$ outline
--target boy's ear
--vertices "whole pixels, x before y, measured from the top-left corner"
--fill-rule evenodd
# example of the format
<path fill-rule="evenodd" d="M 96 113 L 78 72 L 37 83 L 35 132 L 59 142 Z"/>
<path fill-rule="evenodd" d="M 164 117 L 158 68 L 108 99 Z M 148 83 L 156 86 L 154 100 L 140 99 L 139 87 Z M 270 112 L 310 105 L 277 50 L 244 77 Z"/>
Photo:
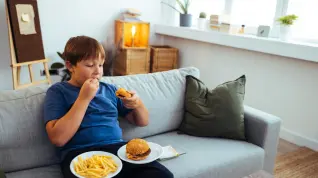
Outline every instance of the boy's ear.
<path fill-rule="evenodd" d="M 66 68 L 72 73 L 73 71 L 73 66 L 69 61 L 65 61 Z"/>

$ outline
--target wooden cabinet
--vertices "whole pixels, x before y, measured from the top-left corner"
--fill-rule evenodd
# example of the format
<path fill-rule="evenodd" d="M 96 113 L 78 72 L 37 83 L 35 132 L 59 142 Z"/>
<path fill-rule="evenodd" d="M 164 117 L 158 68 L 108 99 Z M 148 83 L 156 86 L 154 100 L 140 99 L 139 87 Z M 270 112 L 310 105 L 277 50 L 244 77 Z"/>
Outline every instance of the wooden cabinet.
<path fill-rule="evenodd" d="M 145 48 L 147 49 L 123 49 L 115 60 L 114 62 L 113 69 L 113 74 L 116 75 L 123 75 L 138 74 L 142 74 L 149 73 L 150 71 L 150 48 Z"/>
<path fill-rule="evenodd" d="M 156 72 L 165 71 L 169 70 L 176 69 L 178 65 L 178 49 L 170 46 L 151 46 L 151 72 Z"/>

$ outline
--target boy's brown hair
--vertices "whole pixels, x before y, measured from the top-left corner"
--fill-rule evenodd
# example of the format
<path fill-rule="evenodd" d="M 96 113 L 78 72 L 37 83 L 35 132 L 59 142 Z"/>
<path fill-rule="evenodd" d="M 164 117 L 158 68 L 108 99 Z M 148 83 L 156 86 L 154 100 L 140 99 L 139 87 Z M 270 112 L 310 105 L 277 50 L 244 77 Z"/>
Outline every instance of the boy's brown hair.
<path fill-rule="evenodd" d="M 82 60 L 93 59 L 102 58 L 100 59 L 105 59 L 105 51 L 103 47 L 96 39 L 86 36 L 77 36 L 69 39 L 66 44 L 64 50 L 63 54 L 61 54 L 61 57 L 66 61 L 64 62 L 68 61 L 73 65 L 75 65 Z"/>

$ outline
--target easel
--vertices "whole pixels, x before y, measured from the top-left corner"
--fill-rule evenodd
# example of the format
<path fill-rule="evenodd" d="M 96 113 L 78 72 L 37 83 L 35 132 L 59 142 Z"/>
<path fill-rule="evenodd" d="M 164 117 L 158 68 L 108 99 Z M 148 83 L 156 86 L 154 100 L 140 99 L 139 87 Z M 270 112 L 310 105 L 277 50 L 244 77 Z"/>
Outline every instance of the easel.
<path fill-rule="evenodd" d="M 7 18 L 8 32 L 10 49 L 11 63 L 13 82 L 13 86 L 14 90 L 16 90 L 32 86 L 37 85 L 44 83 L 51 84 L 50 73 L 49 75 L 48 64 L 48 59 L 45 59 L 27 62 L 21 63 L 17 63 L 16 56 L 14 48 L 11 26 L 8 9 L 7 4 L 7 0 L 5 0 L 6 18 Z M 43 63 L 46 77 L 46 79 L 38 81 L 35 81 L 33 72 L 32 67 L 33 64 L 40 64 L 38 63 Z M 31 82 L 26 84 L 20 84 L 21 67 L 23 67 L 24 66 L 28 66 L 29 75 L 30 79 Z"/>

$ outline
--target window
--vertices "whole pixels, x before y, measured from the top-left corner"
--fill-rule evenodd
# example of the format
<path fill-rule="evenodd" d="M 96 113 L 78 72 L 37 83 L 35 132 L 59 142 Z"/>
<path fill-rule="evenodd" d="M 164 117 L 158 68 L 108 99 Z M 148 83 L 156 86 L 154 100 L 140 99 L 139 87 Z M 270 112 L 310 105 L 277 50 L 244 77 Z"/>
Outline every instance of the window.
<path fill-rule="evenodd" d="M 195 18 L 198 18 L 200 13 L 201 12 L 205 12 L 207 15 L 208 20 L 211 14 L 215 14 L 219 15 L 222 14 L 225 6 L 225 1 L 227 0 L 192 0 L 192 2 L 190 6 L 189 11 Z"/>
<path fill-rule="evenodd" d="M 299 17 L 298 19 L 292 27 L 292 34 L 293 38 L 301 40 L 310 41 L 312 40 L 317 42 L 318 40 L 318 25 L 317 21 L 318 13 L 317 9 L 318 5 L 318 1 L 316 0 L 289 0 L 287 11 L 287 14 L 294 14 L 298 16 Z"/>
<path fill-rule="evenodd" d="M 256 27 L 259 25 L 272 25 L 275 14 L 277 0 L 193 0 L 189 10 L 194 17 L 199 17 L 200 12 L 205 11 L 208 16 L 212 14 L 224 15 L 225 14 L 230 15 L 231 23 L 235 25 L 240 25 L 244 24 L 247 26 L 252 26 Z M 230 6 L 230 10 L 226 10 L 226 6 Z"/>
<path fill-rule="evenodd" d="M 276 8 L 276 4 L 277 0 L 193 0 L 189 10 L 191 14 L 193 14 L 194 18 L 198 18 L 201 11 L 208 13 L 207 14 L 207 19 L 212 14 L 221 15 L 220 20 L 224 19 L 227 23 L 229 18 L 231 24 L 239 27 L 244 24 L 248 28 L 253 27 L 252 32 L 256 34 L 256 28 L 260 25 L 268 25 L 272 26 L 275 14 Z M 194 21 L 195 26 L 196 21 Z"/>
<path fill-rule="evenodd" d="M 292 37 L 297 41 L 302 41 L 318 43 L 318 23 L 316 23 L 316 17 L 318 17 L 318 12 L 316 9 L 318 6 L 318 0 L 192 0 L 189 11 L 192 14 L 194 19 L 193 23 L 196 27 L 196 20 L 199 16 L 200 12 L 206 12 L 208 20 L 211 14 L 215 14 L 220 15 L 220 21 L 224 20 L 229 21 L 234 28 L 240 27 L 241 25 L 245 25 L 245 33 L 255 35 L 259 25 L 266 25 L 271 26 L 270 37 L 279 38 L 279 23 L 275 20 L 280 17 L 289 14 L 294 14 L 298 16 L 298 19 L 292 27 Z"/>
<path fill-rule="evenodd" d="M 232 4 L 231 15 L 231 24 L 239 25 L 243 25 L 257 27 L 260 25 L 267 25 L 272 26 L 274 17 L 275 16 L 276 6 L 277 0 L 233 0 Z"/>

